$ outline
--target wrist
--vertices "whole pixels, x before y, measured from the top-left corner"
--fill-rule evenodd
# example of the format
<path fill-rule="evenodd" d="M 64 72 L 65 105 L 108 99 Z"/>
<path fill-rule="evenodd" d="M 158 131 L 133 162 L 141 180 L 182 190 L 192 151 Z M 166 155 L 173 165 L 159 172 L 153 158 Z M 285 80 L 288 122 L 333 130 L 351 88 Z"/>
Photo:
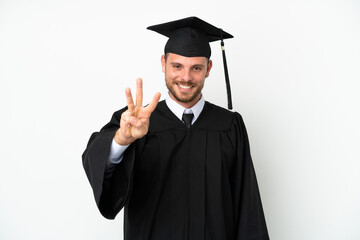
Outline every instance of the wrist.
<path fill-rule="evenodd" d="M 115 134 L 114 137 L 114 141 L 119 145 L 123 146 L 127 146 L 131 144 L 133 142 L 132 137 L 128 137 L 128 138 L 124 136 L 123 135 L 121 132 L 120 127 Z"/>

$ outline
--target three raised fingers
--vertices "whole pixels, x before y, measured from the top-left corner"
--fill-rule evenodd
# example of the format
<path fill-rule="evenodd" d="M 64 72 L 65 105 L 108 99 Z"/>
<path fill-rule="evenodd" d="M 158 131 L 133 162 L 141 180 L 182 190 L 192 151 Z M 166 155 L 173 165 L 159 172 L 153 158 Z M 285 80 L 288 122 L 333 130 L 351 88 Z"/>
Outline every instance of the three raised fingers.
<path fill-rule="evenodd" d="M 142 79 L 140 78 L 138 78 L 136 82 L 136 102 L 135 106 L 134 103 L 131 92 L 130 88 L 126 88 L 125 91 L 128 108 L 128 109 L 130 112 L 134 111 L 135 107 L 137 108 L 141 108 L 142 107 L 143 97 L 143 92 Z M 160 98 L 161 94 L 159 92 L 155 94 L 152 100 L 149 105 L 145 108 L 150 115 L 155 109 Z"/>

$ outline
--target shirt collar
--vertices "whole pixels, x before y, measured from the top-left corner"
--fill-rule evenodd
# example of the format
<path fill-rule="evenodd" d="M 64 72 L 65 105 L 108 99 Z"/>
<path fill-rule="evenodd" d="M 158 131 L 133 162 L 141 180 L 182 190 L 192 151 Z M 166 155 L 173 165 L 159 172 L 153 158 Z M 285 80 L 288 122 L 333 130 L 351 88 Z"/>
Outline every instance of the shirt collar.
<path fill-rule="evenodd" d="M 194 115 L 193 119 L 192 120 L 192 124 L 195 122 L 201 113 L 204 107 L 205 103 L 203 96 L 201 96 L 200 100 L 191 108 L 187 109 L 172 99 L 169 94 L 166 97 L 165 101 L 169 109 L 181 120 L 182 120 L 182 116 L 184 112 L 187 113 L 191 113 L 191 111 Z"/>

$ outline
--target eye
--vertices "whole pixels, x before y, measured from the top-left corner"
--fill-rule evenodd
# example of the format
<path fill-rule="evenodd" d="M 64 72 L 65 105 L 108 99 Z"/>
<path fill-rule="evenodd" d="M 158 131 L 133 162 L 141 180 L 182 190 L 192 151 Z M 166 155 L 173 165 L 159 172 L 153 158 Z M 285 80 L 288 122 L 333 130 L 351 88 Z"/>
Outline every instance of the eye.
<path fill-rule="evenodd" d="M 196 66 L 192 69 L 195 71 L 201 71 L 203 69 L 201 67 L 197 66 Z"/>

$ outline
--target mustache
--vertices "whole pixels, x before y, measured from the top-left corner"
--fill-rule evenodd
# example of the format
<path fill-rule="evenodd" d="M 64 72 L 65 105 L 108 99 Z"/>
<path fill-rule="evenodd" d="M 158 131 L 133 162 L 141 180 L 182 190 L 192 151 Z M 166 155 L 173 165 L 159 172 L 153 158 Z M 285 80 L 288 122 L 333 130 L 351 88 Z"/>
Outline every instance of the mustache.
<path fill-rule="evenodd" d="M 187 82 L 183 81 L 178 81 L 174 80 L 173 82 L 174 84 L 178 84 L 186 86 L 197 86 L 197 84 L 191 81 L 185 81 Z"/>

